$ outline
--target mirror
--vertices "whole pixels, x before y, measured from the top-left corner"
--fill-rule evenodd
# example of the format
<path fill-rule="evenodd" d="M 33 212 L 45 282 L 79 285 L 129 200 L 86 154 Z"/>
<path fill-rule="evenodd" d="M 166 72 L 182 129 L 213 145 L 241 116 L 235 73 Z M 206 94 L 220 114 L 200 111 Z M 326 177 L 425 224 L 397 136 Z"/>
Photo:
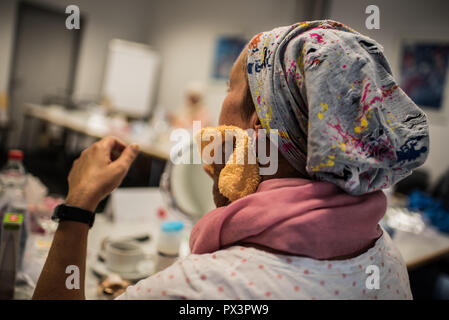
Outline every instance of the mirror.
<path fill-rule="evenodd" d="M 164 199 L 171 210 L 182 219 L 193 225 L 197 221 L 205 214 L 216 208 L 213 198 L 212 190 L 213 184 L 213 180 L 204 172 L 202 164 L 175 164 L 170 160 L 168 160 L 161 178 L 160 186 Z M 185 146 L 175 162 L 188 154 L 192 158 L 193 152 L 198 152 L 195 144 L 191 141 L 190 144 Z M 190 148 L 190 153 L 188 153 L 188 148 Z"/>

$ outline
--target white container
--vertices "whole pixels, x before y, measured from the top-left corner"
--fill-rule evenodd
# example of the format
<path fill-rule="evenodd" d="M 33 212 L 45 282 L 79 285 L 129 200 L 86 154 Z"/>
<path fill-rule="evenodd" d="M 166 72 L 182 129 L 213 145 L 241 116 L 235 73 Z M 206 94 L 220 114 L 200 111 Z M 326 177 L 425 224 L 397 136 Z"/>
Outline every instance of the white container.
<path fill-rule="evenodd" d="M 179 255 L 179 251 L 183 233 L 184 225 L 181 221 L 170 221 L 161 223 L 161 229 L 159 235 L 157 246 L 157 256 L 156 273 L 168 267 L 177 259 Z"/>

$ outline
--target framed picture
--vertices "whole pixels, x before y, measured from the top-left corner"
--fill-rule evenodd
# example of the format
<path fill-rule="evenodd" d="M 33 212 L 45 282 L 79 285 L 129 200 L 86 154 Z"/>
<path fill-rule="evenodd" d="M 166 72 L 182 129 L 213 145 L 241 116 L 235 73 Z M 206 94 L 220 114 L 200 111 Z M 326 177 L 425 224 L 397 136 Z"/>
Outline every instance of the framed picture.
<path fill-rule="evenodd" d="M 212 78 L 219 80 L 227 80 L 230 72 L 235 61 L 238 57 L 248 41 L 242 37 L 230 36 L 221 36 L 216 39 L 215 47 L 215 51 L 213 63 Z"/>
<path fill-rule="evenodd" d="M 400 61 L 400 85 L 406 94 L 432 118 L 440 122 L 445 120 L 445 106 L 447 98 L 449 97 L 447 93 L 448 89 L 449 45 L 449 41 L 425 40 L 403 40 Z"/>

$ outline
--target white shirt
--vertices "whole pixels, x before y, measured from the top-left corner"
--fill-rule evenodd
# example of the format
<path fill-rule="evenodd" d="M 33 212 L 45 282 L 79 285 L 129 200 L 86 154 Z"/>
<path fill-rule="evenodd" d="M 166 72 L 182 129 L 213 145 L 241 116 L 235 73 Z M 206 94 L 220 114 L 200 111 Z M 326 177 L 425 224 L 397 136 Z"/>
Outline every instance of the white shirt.
<path fill-rule="evenodd" d="M 127 288 L 126 292 L 116 299 L 412 299 L 407 271 L 404 261 L 388 234 L 384 231 L 373 247 L 366 252 L 354 258 L 337 261 L 317 260 L 309 258 L 270 253 L 250 247 L 235 246 L 209 254 L 192 254 L 176 262 L 164 270 Z"/>

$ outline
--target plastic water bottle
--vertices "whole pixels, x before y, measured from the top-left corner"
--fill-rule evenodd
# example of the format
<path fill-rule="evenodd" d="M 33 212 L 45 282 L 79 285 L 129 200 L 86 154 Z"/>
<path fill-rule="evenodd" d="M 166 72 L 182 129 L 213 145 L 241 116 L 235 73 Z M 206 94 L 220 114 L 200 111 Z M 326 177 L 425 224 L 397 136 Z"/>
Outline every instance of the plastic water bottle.
<path fill-rule="evenodd" d="M 8 154 L 8 161 L 7 163 L 0 172 L 0 180 L 2 203 L 2 208 L 0 208 L 1 216 L 1 221 L 3 221 L 3 215 L 6 213 L 22 214 L 23 218 L 23 223 L 20 238 L 20 249 L 18 265 L 20 270 L 28 234 L 27 211 L 28 210 L 25 194 L 25 188 L 27 181 L 26 172 L 22 162 L 23 158 L 23 152 L 20 150 L 10 150 Z"/>
<path fill-rule="evenodd" d="M 0 172 L 0 183 L 3 189 L 15 188 L 19 188 L 24 189 L 26 182 L 26 172 L 22 162 L 23 160 L 23 152 L 20 150 L 10 150 L 8 154 L 8 161 L 6 165 L 2 169 Z"/>

